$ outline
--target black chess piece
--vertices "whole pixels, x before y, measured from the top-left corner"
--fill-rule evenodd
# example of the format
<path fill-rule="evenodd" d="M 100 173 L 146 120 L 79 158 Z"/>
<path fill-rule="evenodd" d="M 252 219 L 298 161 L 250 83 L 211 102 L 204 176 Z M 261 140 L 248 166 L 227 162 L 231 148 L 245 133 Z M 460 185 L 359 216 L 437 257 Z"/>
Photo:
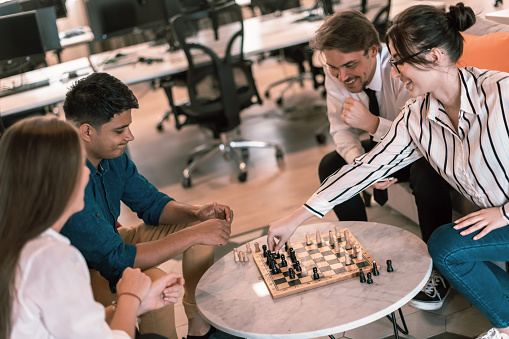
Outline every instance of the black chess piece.
<path fill-rule="evenodd" d="M 368 272 L 367 275 L 367 284 L 373 284 L 372 276 L 370 272 Z"/>
<path fill-rule="evenodd" d="M 392 273 L 394 270 L 393 269 L 391 260 L 387 260 L 386 263 L 387 261 L 387 272 Z"/>
<path fill-rule="evenodd" d="M 315 280 L 320 279 L 319 273 L 317 271 L 317 267 L 313 267 L 313 279 Z"/>
<path fill-rule="evenodd" d="M 267 247 L 266 245 L 262 245 L 263 256 L 266 257 L 267 257 Z"/>
<path fill-rule="evenodd" d="M 360 283 L 364 283 L 366 282 L 366 278 L 363 271 L 361 269 L 360 272 Z"/>
<path fill-rule="evenodd" d="M 275 263 L 275 262 L 269 255 L 267 262 L 267 263 L 269 270 L 272 270 Z"/>
<path fill-rule="evenodd" d="M 289 278 L 291 279 L 295 279 L 296 275 L 295 276 L 295 272 L 293 268 L 289 268 L 288 272 L 289 274 Z"/>
<path fill-rule="evenodd" d="M 289 250 L 288 246 L 288 242 L 285 242 L 284 249 L 285 247 L 285 252 L 288 252 L 288 248 Z"/>
<path fill-rule="evenodd" d="M 278 250 L 276 253 L 275 251 L 275 256 L 274 257 L 275 259 L 279 259 L 280 258 L 280 254 Z"/>
<path fill-rule="evenodd" d="M 276 262 L 274 260 L 273 269 L 272 267 L 272 272 L 273 274 L 277 274 L 281 273 L 281 271 L 278 266 Z"/>
<path fill-rule="evenodd" d="M 295 267 L 299 265 L 300 267 L 300 262 L 297 260 L 296 259 L 293 263 L 294 268 Z"/>
<path fill-rule="evenodd" d="M 302 269 L 299 262 L 297 261 L 295 265 L 294 265 L 296 273 L 297 272 L 301 272 L 302 270 Z"/>
<path fill-rule="evenodd" d="M 378 276 L 380 274 L 377 267 L 376 261 L 373 261 L 373 274 L 374 276 Z"/>
<path fill-rule="evenodd" d="M 271 260 L 272 260 L 272 255 L 270 251 L 271 250 L 267 250 L 266 253 L 266 257 L 267 259 L 266 264 L 269 265 Z"/>
<path fill-rule="evenodd" d="M 287 262 L 285 258 L 284 254 L 281 254 L 281 261 L 280 265 L 281 267 L 285 267 L 287 266 Z"/>

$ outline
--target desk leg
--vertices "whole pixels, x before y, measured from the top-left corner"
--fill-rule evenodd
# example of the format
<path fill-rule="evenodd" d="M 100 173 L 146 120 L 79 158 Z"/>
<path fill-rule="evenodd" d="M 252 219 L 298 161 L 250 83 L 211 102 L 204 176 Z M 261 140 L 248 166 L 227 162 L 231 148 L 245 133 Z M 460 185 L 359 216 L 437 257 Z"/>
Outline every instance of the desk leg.
<path fill-rule="evenodd" d="M 329 338 L 334 339 L 336 338 L 332 335 L 329 335 Z"/>
<path fill-rule="evenodd" d="M 401 320 L 404 328 L 404 330 L 398 325 L 396 321 L 395 312 L 392 312 L 390 316 L 388 314 L 387 317 L 393 324 L 395 338 L 398 339 L 399 337 L 398 331 L 406 335 L 409 333 L 401 308 L 398 309 L 400 316 Z"/>

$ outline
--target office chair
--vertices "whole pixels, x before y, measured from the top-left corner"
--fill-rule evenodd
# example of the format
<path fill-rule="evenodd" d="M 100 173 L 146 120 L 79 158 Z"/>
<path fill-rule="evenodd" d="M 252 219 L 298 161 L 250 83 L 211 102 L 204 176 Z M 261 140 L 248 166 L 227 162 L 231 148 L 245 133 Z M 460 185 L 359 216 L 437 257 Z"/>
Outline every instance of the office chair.
<path fill-rule="evenodd" d="M 323 85 L 323 81 L 318 79 L 323 76 L 323 71 L 321 67 L 314 67 L 312 60 L 313 53 L 308 47 L 308 43 L 299 45 L 288 47 L 272 52 L 270 56 L 283 56 L 286 61 L 297 65 L 298 69 L 298 74 L 275 82 L 269 85 L 264 92 L 265 98 L 270 98 L 270 93 L 272 89 L 281 85 L 286 84 L 275 101 L 277 105 L 282 106 L 284 93 L 296 83 L 299 83 L 302 88 L 304 85 L 303 80 L 312 80 L 314 89 L 316 89 Z M 279 15 L 281 11 L 301 7 L 300 0 L 251 0 L 252 7 L 258 7 L 262 15 L 271 14 Z M 306 72 L 305 63 L 309 65 L 310 72 Z"/>
<path fill-rule="evenodd" d="M 162 84 L 166 94 L 175 119 L 176 128 L 179 129 L 186 125 L 196 124 L 211 131 L 214 138 L 212 142 L 196 147 L 189 156 L 188 166 L 183 171 L 182 185 L 186 188 L 191 187 L 191 173 L 195 167 L 205 160 L 216 154 L 221 154 L 234 161 L 239 170 L 238 179 L 241 183 L 247 180 L 247 169 L 243 158 L 248 155 L 248 148 L 275 148 L 276 158 L 280 162 L 283 158 L 283 152 L 280 146 L 274 143 L 259 141 L 248 141 L 241 138 L 230 138 L 227 133 L 238 129 L 240 122 L 240 112 L 251 105 L 262 103 L 256 87 L 251 68 L 252 62 L 244 59 L 243 50 L 244 31 L 241 8 L 233 2 L 222 6 L 194 13 L 177 15 L 171 22 L 172 27 L 188 61 L 187 81 L 189 101 L 178 106 L 174 101 L 171 83 Z M 202 22 L 216 18 L 219 25 L 215 33 L 212 25 L 203 24 Z M 240 148 L 241 156 L 235 150 Z"/>

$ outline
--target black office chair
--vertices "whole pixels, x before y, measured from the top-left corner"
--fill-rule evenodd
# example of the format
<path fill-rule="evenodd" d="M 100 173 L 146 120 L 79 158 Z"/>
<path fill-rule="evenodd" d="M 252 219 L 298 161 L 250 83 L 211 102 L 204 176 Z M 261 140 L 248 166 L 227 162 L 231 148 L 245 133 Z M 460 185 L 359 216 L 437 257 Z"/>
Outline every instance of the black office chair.
<path fill-rule="evenodd" d="M 288 77 L 275 82 L 269 85 L 266 89 L 264 94 L 266 98 L 270 98 L 270 93 L 272 89 L 281 85 L 286 84 L 275 101 L 279 106 L 283 106 L 283 97 L 286 91 L 291 88 L 294 84 L 298 83 L 303 88 L 303 80 L 309 80 L 313 81 L 313 87 L 316 89 L 323 85 L 323 71 L 321 67 L 314 66 L 312 59 L 313 53 L 308 46 L 308 42 L 300 45 L 288 47 L 272 52 L 270 56 L 281 56 L 290 63 L 298 65 L 298 73 L 294 76 Z M 261 14 L 264 15 L 273 13 L 278 16 L 282 11 L 294 8 L 299 8 L 301 5 L 300 0 L 251 0 L 252 6 L 259 9 Z M 307 63 L 310 71 L 307 73 L 305 65 Z"/>
<path fill-rule="evenodd" d="M 182 183 L 185 188 L 191 187 L 191 172 L 201 162 L 215 154 L 225 154 L 235 162 L 239 170 L 238 180 L 242 182 L 247 181 L 247 170 L 243 157 L 248 156 L 248 148 L 274 148 L 276 152 L 276 160 L 283 160 L 283 151 L 276 143 L 230 138 L 227 133 L 237 129 L 240 124 L 240 111 L 252 105 L 262 103 L 256 87 L 251 68 L 252 62 L 244 59 L 243 50 L 244 33 L 241 9 L 235 2 L 223 6 L 195 13 L 178 15 L 172 20 L 171 24 L 179 43 L 185 54 L 189 65 L 187 76 L 189 102 L 178 106 L 174 102 L 171 83 L 163 84 L 174 116 L 177 130 L 189 124 L 197 124 L 212 131 L 214 138 L 212 142 L 196 147 L 189 156 L 188 166 L 184 169 Z M 218 28 L 215 33 L 210 21 L 218 22 Z M 242 156 L 238 154 L 235 149 L 241 149 Z"/>

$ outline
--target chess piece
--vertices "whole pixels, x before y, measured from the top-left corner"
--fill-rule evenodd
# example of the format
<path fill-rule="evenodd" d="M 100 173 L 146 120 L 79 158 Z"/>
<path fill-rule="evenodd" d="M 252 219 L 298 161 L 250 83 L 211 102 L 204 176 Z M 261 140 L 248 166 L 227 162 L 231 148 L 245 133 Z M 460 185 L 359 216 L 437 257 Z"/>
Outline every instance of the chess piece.
<path fill-rule="evenodd" d="M 250 248 L 250 243 L 246 243 L 246 253 L 252 253 L 251 246 Z"/>
<path fill-rule="evenodd" d="M 289 239 L 285 244 L 286 247 L 285 248 L 288 253 L 292 247 L 291 248 L 291 243 Z"/>
<path fill-rule="evenodd" d="M 373 261 L 373 274 L 374 276 L 378 276 L 380 274 L 377 267 L 376 261 Z"/>
<path fill-rule="evenodd" d="M 329 230 L 329 245 L 334 248 L 334 238 L 332 234 L 332 232 L 333 231 Z"/>
<path fill-rule="evenodd" d="M 360 283 L 364 283 L 366 282 L 366 278 L 363 271 L 361 269 L 360 272 Z"/>
<path fill-rule="evenodd" d="M 302 270 L 302 269 L 299 262 L 297 261 L 295 265 L 294 265 L 296 273 L 297 272 L 301 272 Z"/>
<path fill-rule="evenodd" d="M 280 254 L 278 250 L 276 253 L 275 251 L 275 256 L 274 257 L 275 259 L 279 259 L 280 258 Z"/>
<path fill-rule="evenodd" d="M 392 273 L 394 270 L 393 269 L 391 260 L 387 260 L 387 272 Z"/>
<path fill-rule="evenodd" d="M 316 244 L 317 246 L 321 244 L 322 242 L 321 236 L 319 230 L 316 230 Z"/>
<path fill-rule="evenodd" d="M 270 262 L 273 258 L 272 259 L 272 254 L 269 249 L 268 251 L 267 249 L 266 254 L 267 260 L 266 262 L 268 266 Z"/>
<path fill-rule="evenodd" d="M 284 254 L 281 254 L 281 261 L 280 265 L 281 267 L 285 267 L 287 266 L 287 262 L 285 258 Z"/>
<path fill-rule="evenodd" d="M 341 238 L 341 234 L 339 228 L 340 227 L 336 225 L 335 228 L 335 234 L 336 238 Z"/>
<path fill-rule="evenodd" d="M 285 252 L 288 252 L 289 247 L 288 246 L 288 241 L 284 243 L 286 244 L 284 246 Z"/>
<path fill-rule="evenodd" d="M 249 257 L 247 253 L 246 252 L 242 252 L 244 253 L 244 260 L 245 262 L 249 262 Z"/>
<path fill-rule="evenodd" d="M 345 247 L 347 250 L 352 248 L 351 240 L 349 236 L 346 232 L 345 230 Z"/>
<path fill-rule="evenodd" d="M 293 264 L 294 268 L 295 267 L 298 265 L 300 265 L 300 262 L 297 260 L 295 260 Z"/>
<path fill-rule="evenodd" d="M 312 241 L 311 241 L 309 233 L 307 233 L 306 236 L 306 245 L 308 246 L 312 244 Z"/>
<path fill-rule="evenodd" d="M 340 251 L 339 242 L 338 243 L 338 238 L 334 237 L 334 248 L 337 253 L 341 252 Z"/>
<path fill-rule="evenodd" d="M 281 273 L 281 271 L 276 263 L 274 261 L 274 264 L 272 268 L 272 272 L 273 274 L 277 274 Z"/>
<path fill-rule="evenodd" d="M 373 284 L 372 276 L 370 272 L 368 272 L 367 275 L 367 284 Z"/>
<path fill-rule="evenodd" d="M 259 243 L 257 242 L 254 243 L 255 250 L 256 254 L 258 252 L 260 252 Z"/>
<path fill-rule="evenodd" d="M 267 247 L 266 245 L 262 245 L 263 252 L 263 256 L 266 257 L 267 257 Z"/>
<path fill-rule="evenodd" d="M 317 267 L 313 267 L 313 279 L 315 280 L 320 279 L 319 273 L 317 271 Z"/>
<path fill-rule="evenodd" d="M 351 265 L 351 259 L 349 254 L 348 251 L 345 250 L 345 255 L 344 253 L 345 259 L 345 265 Z"/>
<path fill-rule="evenodd" d="M 294 247 L 290 248 L 290 254 L 289 252 L 290 258 L 291 259 L 293 263 L 295 263 L 296 259 L 297 261 L 295 251 L 294 252 L 293 248 Z"/>
<path fill-rule="evenodd" d="M 269 256 L 267 261 L 267 265 L 269 269 L 269 270 L 273 270 L 272 269 L 275 263 L 275 261 Z"/>
<path fill-rule="evenodd" d="M 363 256 L 362 255 L 362 249 L 359 245 L 359 247 L 357 247 L 357 251 L 356 256 L 358 260 L 362 260 Z"/>
<path fill-rule="evenodd" d="M 295 272 L 293 268 L 289 268 L 288 272 L 289 274 L 289 278 L 291 279 L 295 279 L 296 275 L 295 276 Z"/>
<path fill-rule="evenodd" d="M 234 261 L 237 262 L 239 261 L 239 256 L 237 248 L 234 248 L 233 251 L 234 257 Z"/>

